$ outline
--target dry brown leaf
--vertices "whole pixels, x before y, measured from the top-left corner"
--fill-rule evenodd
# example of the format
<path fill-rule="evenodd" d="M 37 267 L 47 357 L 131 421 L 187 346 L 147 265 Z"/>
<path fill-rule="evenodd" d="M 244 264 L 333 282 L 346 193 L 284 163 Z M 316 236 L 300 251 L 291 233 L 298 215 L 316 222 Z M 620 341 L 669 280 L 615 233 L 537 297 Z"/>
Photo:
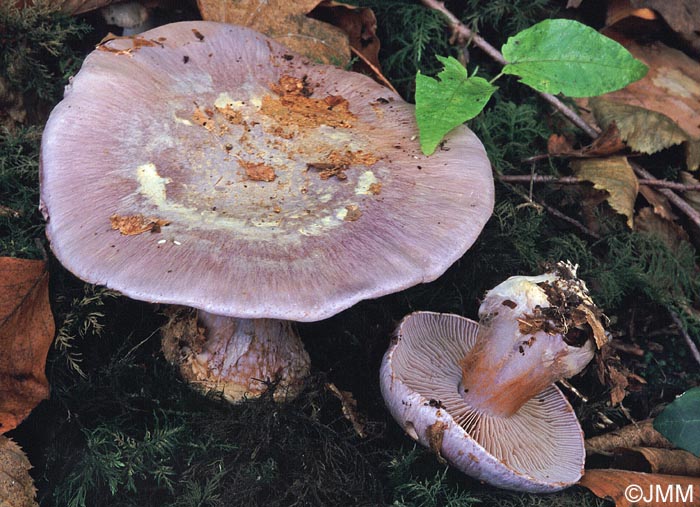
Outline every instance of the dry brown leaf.
<path fill-rule="evenodd" d="M 330 0 L 323 0 L 309 13 L 309 17 L 316 19 L 335 26 L 339 28 L 348 35 L 350 46 L 369 63 L 377 69 L 381 69 L 379 58 L 380 42 L 376 34 L 377 20 L 373 11 L 365 7 L 358 7 Z"/>
<path fill-rule="evenodd" d="M 48 275 L 45 262 L 4 257 L 0 261 L 0 435 L 16 427 L 40 401 L 48 397 L 49 387 L 44 371 L 47 354 L 54 336 L 55 326 L 49 303 L 48 292 Z"/>
<path fill-rule="evenodd" d="M 343 416 L 350 421 L 357 435 L 362 438 L 367 436 L 365 429 L 366 424 L 365 417 L 357 410 L 357 402 L 354 398 L 352 392 L 340 390 L 334 383 L 328 383 L 324 386 L 339 399 L 341 403 Z"/>
<path fill-rule="evenodd" d="M 641 472 L 700 477 L 700 458 L 687 451 L 680 449 L 661 449 L 650 447 L 635 447 L 631 448 L 619 448 L 614 450 L 613 468 L 618 468 Z"/>
<path fill-rule="evenodd" d="M 665 243 L 671 251 L 677 252 L 681 244 L 690 241 L 687 232 L 680 226 L 674 222 L 666 219 L 655 213 L 648 206 L 639 210 L 635 219 L 635 229 L 639 231 L 655 235 Z"/>
<path fill-rule="evenodd" d="M 682 193 L 688 203 L 697 211 L 700 211 L 700 191 L 687 191 Z M 689 185 L 695 185 L 700 184 L 700 180 L 696 179 L 689 173 L 685 171 L 681 171 L 680 175 L 682 183 Z"/>
<path fill-rule="evenodd" d="M 264 2 L 257 0 L 231 0 L 224 2 L 217 0 L 196 0 L 203 20 L 230 23 L 249 27 L 266 35 L 295 51 L 313 60 L 342 67 L 350 62 L 350 46 L 348 37 L 341 29 L 306 16 L 319 4 L 319 0 L 268 0 Z"/>
<path fill-rule="evenodd" d="M 635 17 L 650 21 L 656 19 L 657 17 L 653 10 L 646 8 L 633 7 L 630 0 L 611 0 L 608 4 L 606 14 L 606 26 L 610 26 L 628 17 Z"/>
<path fill-rule="evenodd" d="M 580 149 L 575 149 L 564 136 L 553 134 L 548 141 L 548 151 L 549 155 L 576 158 L 591 158 L 609 156 L 622 151 L 626 146 L 620 138 L 619 132 L 614 121 L 590 144 Z"/>
<path fill-rule="evenodd" d="M 35 500 L 36 492 L 32 478 L 29 473 L 31 465 L 21 448 L 12 440 L 4 436 L 0 436 L 0 507 L 34 507 L 39 506 Z"/>
<path fill-rule="evenodd" d="M 654 213 L 667 220 L 673 221 L 679 217 L 675 214 L 667 197 L 648 185 L 640 185 L 639 192 L 647 201 L 652 206 Z"/>
<path fill-rule="evenodd" d="M 598 123 L 604 127 L 615 121 L 623 139 L 631 149 L 644 153 L 653 153 L 674 145 L 684 143 L 686 150 L 686 163 L 689 169 L 693 170 L 700 166 L 700 87 L 700 64 L 683 53 L 657 42 L 645 47 L 612 32 L 605 34 L 612 37 L 621 43 L 636 57 L 649 66 L 649 72 L 644 78 L 627 86 L 621 90 L 588 100 L 588 105 L 592 109 Z"/>
<path fill-rule="evenodd" d="M 615 502 L 617 507 L 630 507 L 634 506 L 643 507 L 688 507 L 700 504 L 700 478 L 687 477 L 674 475 L 652 474 L 613 469 L 595 469 L 586 471 L 578 484 L 589 489 L 597 496 L 601 498 L 608 498 Z M 670 495 L 663 497 L 666 501 L 659 500 L 670 491 Z"/>
<path fill-rule="evenodd" d="M 697 0 L 630 0 L 632 7 L 652 9 L 657 12 L 663 17 L 667 24 L 697 51 L 700 51 L 700 6 Z"/>
<path fill-rule="evenodd" d="M 617 430 L 586 439 L 585 446 L 587 454 L 604 453 L 610 452 L 617 448 L 645 447 L 665 448 L 670 449 L 674 445 L 653 428 L 653 419 L 648 419 L 621 428 Z"/>
<path fill-rule="evenodd" d="M 611 207 L 619 213 L 627 216 L 627 225 L 632 229 L 633 223 L 634 205 L 639 187 L 637 178 L 626 157 L 608 157 L 610 158 L 586 159 L 572 161 L 571 165 L 578 179 L 589 181 L 593 183 L 596 189 L 605 191 L 609 194 L 608 201 Z"/>

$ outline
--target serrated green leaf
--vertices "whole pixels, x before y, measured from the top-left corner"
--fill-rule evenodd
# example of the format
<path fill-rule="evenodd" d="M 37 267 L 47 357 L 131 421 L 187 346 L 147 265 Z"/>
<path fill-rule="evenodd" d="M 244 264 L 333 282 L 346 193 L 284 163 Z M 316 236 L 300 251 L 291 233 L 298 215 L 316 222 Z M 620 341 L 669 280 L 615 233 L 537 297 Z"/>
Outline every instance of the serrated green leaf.
<path fill-rule="evenodd" d="M 687 391 L 666 407 L 660 415 L 654 419 L 654 428 L 674 444 L 680 448 L 684 449 L 700 457 L 700 386 Z"/>
<path fill-rule="evenodd" d="M 620 44 L 585 25 L 572 20 L 558 19 L 549 19 L 541 22 L 509 38 L 501 50 L 507 63 L 502 73 L 520 76 L 520 81 L 541 92 L 553 94 L 562 93 L 571 97 L 587 97 L 599 95 L 622 88 L 628 84 L 644 77 L 648 70 L 647 66 L 635 58 Z"/>
<path fill-rule="evenodd" d="M 419 131 L 421 148 L 424 154 L 428 155 L 432 154 L 444 136 L 454 128 L 479 114 L 497 88 L 484 79 L 475 76 L 469 77 L 466 70 L 455 58 L 437 56 L 444 66 L 444 70 L 437 74 L 438 80 L 424 75 L 419 72 L 416 77 L 416 117 Z"/>

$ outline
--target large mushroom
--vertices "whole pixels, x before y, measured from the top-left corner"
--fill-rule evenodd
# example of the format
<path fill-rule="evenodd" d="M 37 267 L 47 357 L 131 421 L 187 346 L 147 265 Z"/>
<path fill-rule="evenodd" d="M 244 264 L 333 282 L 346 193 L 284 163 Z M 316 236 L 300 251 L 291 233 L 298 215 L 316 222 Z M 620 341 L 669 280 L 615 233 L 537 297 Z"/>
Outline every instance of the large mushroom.
<path fill-rule="evenodd" d="M 434 157 L 424 157 L 419 149 L 413 106 L 366 76 L 311 62 L 251 29 L 212 22 L 182 22 L 160 27 L 131 38 L 122 38 L 105 43 L 89 55 L 45 126 L 41 156 L 41 205 L 52 250 L 63 265 L 83 280 L 113 288 L 135 299 L 197 308 L 190 319 L 174 319 L 164 334 L 164 349 L 169 359 L 181 363 L 181 372 L 202 387 L 218 389 L 230 400 L 261 393 L 271 381 L 278 383 L 279 398 L 296 391 L 308 370 L 308 355 L 289 321 L 316 321 L 329 317 L 363 299 L 385 295 L 438 277 L 472 245 L 492 211 L 494 193 L 490 165 L 480 141 L 465 126 L 454 130 Z"/>
<path fill-rule="evenodd" d="M 432 449 L 462 472 L 497 486 L 518 491 L 547 492 L 559 490 L 577 482 L 582 473 L 585 457 L 582 431 L 571 406 L 554 382 L 574 375 L 583 369 L 593 357 L 596 346 L 605 340 L 599 312 L 591 300 L 584 283 L 576 277 L 576 269 L 569 264 L 559 263 L 550 273 L 532 277 L 518 276 L 510 278 L 487 293 L 479 309 L 480 323 L 455 315 L 424 312 L 409 314 L 399 325 L 396 338 L 385 355 L 381 369 L 381 389 L 389 410 L 409 436 Z"/>

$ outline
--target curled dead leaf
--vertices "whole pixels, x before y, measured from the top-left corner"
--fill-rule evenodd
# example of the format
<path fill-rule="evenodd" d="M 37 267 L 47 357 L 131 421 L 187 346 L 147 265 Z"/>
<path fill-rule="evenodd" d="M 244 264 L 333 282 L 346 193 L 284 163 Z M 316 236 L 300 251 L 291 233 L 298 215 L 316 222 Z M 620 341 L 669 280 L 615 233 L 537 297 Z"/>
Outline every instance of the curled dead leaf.
<path fill-rule="evenodd" d="M 617 507 L 658 507 L 662 505 L 666 507 L 687 507 L 700 504 L 700 478 L 687 477 L 674 475 L 653 474 L 612 469 L 595 469 L 586 471 L 578 484 L 589 489 L 598 497 L 612 499 Z M 667 494 L 666 501 L 659 502 L 660 494 Z"/>
<path fill-rule="evenodd" d="M 587 101 L 598 123 L 605 128 L 615 120 L 622 139 L 634 150 L 644 153 L 653 153 L 674 145 L 683 143 L 686 150 L 686 163 L 689 169 L 694 170 L 700 167 L 700 123 L 696 120 L 700 114 L 700 64 L 682 52 L 659 43 L 642 46 L 613 32 L 605 32 L 609 36 L 615 38 L 635 56 L 649 67 L 649 71 L 644 78 L 629 85 L 623 89 Z"/>
<path fill-rule="evenodd" d="M 673 444 L 670 442 L 653 427 L 653 418 L 628 425 L 616 430 L 600 435 L 586 439 L 585 446 L 587 454 L 604 453 L 612 452 L 616 448 L 624 448 L 641 447 L 672 448 Z"/>
<path fill-rule="evenodd" d="M 631 448 L 619 448 L 614 450 L 613 467 L 629 470 L 644 472 L 686 476 L 693 477 L 700 477 L 700 458 L 687 451 L 680 449 L 660 449 L 649 447 L 635 447 Z"/>
<path fill-rule="evenodd" d="M 632 229 L 633 223 L 634 206 L 639 188 L 638 181 L 633 169 L 625 157 L 610 157 L 604 158 L 577 160 L 570 162 L 577 178 L 592 182 L 597 189 L 606 191 L 609 195 L 607 201 L 614 210 L 627 217 L 627 225 Z"/>
<path fill-rule="evenodd" d="M 660 14 L 666 22 L 676 33 L 693 47 L 695 51 L 700 51 L 700 10 L 698 6 L 697 0 L 630 0 L 630 4 L 635 8 L 648 10 L 652 9 Z"/>
<path fill-rule="evenodd" d="M 45 262 L 4 257 L 0 261 L 0 435 L 16 427 L 40 401 L 47 398 L 49 393 L 49 384 L 44 372 L 46 359 L 55 331 L 55 326 L 49 303 L 48 290 L 48 275 Z"/>
<path fill-rule="evenodd" d="M 553 134 L 548 141 L 548 153 L 553 156 L 569 157 L 576 158 L 586 158 L 603 157 L 615 154 L 621 151 L 626 147 L 622 140 L 614 120 L 591 144 L 579 149 L 574 149 L 570 142 L 564 136 Z"/>

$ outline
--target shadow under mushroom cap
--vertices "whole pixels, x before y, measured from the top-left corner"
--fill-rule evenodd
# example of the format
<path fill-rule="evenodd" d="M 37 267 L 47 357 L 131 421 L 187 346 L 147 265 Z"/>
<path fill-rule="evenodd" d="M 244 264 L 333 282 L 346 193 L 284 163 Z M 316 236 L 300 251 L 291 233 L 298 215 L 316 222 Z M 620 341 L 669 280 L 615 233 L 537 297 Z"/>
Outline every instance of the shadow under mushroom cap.
<path fill-rule="evenodd" d="M 41 199 L 52 249 L 66 267 L 85 281 L 108 286 L 136 299 L 187 305 L 220 315 L 312 321 L 327 318 L 363 299 L 377 297 L 437 278 L 472 245 L 490 215 L 495 197 L 490 166 L 482 145 L 471 131 L 462 126 L 448 136 L 442 149 L 429 158 L 420 153 L 413 106 L 366 76 L 312 63 L 258 33 L 242 27 L 209 22 L 186 22 L 158 27 L 137 37 L 110 41 L 91 53 L 67 88 L 64 100 L 53 110 L 44 133 L 41 157 Z M 135 221 L 127 236 L 120 226 Z"/>

